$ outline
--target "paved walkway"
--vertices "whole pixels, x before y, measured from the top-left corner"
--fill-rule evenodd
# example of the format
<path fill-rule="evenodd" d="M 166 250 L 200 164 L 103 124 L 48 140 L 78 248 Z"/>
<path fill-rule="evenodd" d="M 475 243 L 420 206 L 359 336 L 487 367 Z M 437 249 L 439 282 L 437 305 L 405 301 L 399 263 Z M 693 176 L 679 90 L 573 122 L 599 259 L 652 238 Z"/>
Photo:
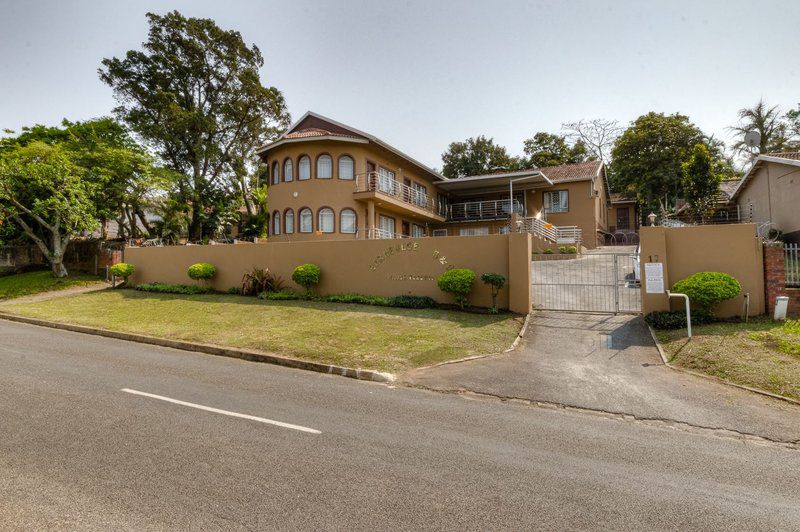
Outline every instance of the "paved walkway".
<path fill-rule="evenodd" d="M 62 297 L 79 295 L 106 289 L 110 287 L 109 283 L 102 281 L 89 285 L 76 286 L 60 290 L 49 291 L 22 297 L 3 300 L 0 300 L 0 306 L 22 303 L 29 303 L 48 300 Z"/>
<path fill-rule="evenodd" d="M 408 383 L 440 390 L 464 390 L 504 397 L 512 397 L 632 415 L 637 417 L 677 421 L 701 427 L 727 429 L 780 441 L 800 442 L 800 407 L 673 370 L 664 366 L 645 325 L 640 317 L 550 312 L 540 312 L 531 316 L 531 324 L 524 340 L 514 352 L 504 355 L 410 372 L 402 377 Z"/>

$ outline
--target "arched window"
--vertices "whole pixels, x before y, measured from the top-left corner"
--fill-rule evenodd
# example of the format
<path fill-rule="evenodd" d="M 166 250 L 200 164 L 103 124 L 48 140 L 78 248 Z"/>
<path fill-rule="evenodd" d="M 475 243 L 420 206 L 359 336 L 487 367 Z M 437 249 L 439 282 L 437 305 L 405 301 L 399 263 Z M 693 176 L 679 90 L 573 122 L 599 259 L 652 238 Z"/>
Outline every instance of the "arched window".
<path fill-rule="evenodd" d="M 298 180 L 306 180 L 310 179 L 311 175 L 311 162 L 309 157 L 304 155 L 305 156 L 300 157 L 298 164 Z"/>
<path fill-rule="evenodd" d="M 356 233 L 356 213 L 351 209 L 347 208 L 340 211 L 340 233 L 347 233 L 351 234 Z"/>
<path fill-rule="evenodd" d="M 279 211 L 275 211 L 273 214 L 273 235 L 281 235 L 281 215 Z"/>
<path fill-rule="evenodd" d="M 302 233 L 311 233 L 313 230 L 313 216 L 311 210 L 308 208 L 304 208 L 299 211 L 299 231 Z"/>
<path fill-rule="evenodd" d="M 334 233 L 335 218 L 334 211 L 330 208 L 326 208 L 319 209 L 318 214 L 318 228 L 320 232 L 327 233 Z"/>
<path fill-rule="evenodd" d="M 332 176 L 332 158 L 328 155 L 320 155 L 317 160 L 317 173 L 316 177 L 319 179 L 330 179 Z"/>
<path fill-rule="evenodd" d="M 284 163 L 284 175 L 283 177 L 285 182 L 293 181 L 293 165 L 291 159 L 287 159 Z"/>
<path fill-rule="evenodd" d="M 272 167 L 272 184 L 276 184 L 280 182 L 279 165 L 277 161 L 274 161 Z"/>
<path fill-rule="evenodd" d="M 338 175 L 339 179 L 352 180 L 354 179 L 354 162 L 352 158 L 348 156 L 343 156 L 339 158 L 338 167 Z"/>
<path fill-rule="evenodd" d="M 284 213 L 284 225 L 286 234 L 290 234 L 294 233 L 294 214 L 293 210 L 289 209 Z"/>

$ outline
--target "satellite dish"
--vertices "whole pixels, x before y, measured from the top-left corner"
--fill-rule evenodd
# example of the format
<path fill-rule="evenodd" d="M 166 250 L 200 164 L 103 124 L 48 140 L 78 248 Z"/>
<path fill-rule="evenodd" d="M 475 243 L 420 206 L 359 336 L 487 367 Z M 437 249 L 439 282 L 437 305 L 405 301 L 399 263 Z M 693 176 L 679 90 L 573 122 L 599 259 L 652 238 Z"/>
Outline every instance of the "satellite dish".
<path fill-rule="evenodd" d="M 744 139 L 745 144 L 750 147 L 759 147 L 761 140 L 761 134 L 757 131 L 750 131 L 745 134 Z"/>

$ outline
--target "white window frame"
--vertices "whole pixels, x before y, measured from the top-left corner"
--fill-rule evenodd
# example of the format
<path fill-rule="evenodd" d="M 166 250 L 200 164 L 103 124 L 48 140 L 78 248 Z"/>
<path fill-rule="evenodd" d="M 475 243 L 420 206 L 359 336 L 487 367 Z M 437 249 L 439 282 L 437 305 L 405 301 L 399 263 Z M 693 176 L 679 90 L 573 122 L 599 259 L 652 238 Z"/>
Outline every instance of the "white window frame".
<path fill-rule="evenodd" d="M 378 238 L 383 239 L 393 239 L 396 234 L 396 219 L 394 218 L 383 215 L 379 215 L 378 232 Z M 390 230 L 389 225 L 392 225 Z"/>
<path fill-rule="evenodd" d="M 293 181 L 293 164 L 292 159 L 288 159 L 284 161 L 283 170 L 283 178 L 285 182 L 289 182 Z"/>
<path fill-rule="evenodd" d="M 434 229 L 432 232 L 432 236 L 435 237 L 444 237 L 448 236 L 448 234 L 447 229 Z"/>
<path fill-rule="evenodd" d="M 331 156 L 327 154 L 322 154 L 317 159 L 317 164 L 316 169 L 317 173 L 316 178 L 319 179 L 331 179 L 333 176 L 333 160 Z M 323 160 L 328 160 L 327 171 L 327 175 L 323 175 L 321 171 L 321 164 Z"/>
<path fill-rule="evenodd" d="M 284 212 L 284 234 L 294 234 L 294 211 L 290 209 Z"/>
<path fill-rule="evenodd" d="M 309 180 L 311 177 L 311 161 L 310 156 L 304 155 L 299 158 L 298 164 L 298 180 Z"/>
<path fill-rule="evenodd" d="M 279 183 L 280 181 L 280 169 L 281 165 L 276 161 L 274 161 L 273 164 L 272 169 L 273 173 L 272 178 L 272 184 L 274 185 Z"/>
<path fill-rule="evenodd" d="M 313 233 L 313 213 L 310 208 L 302 208 L 299 212 L 299 233 Z M 308 221 L 308 227 L 309 228 L 305 229 L 304 222 Z M 307 214 L 307 217 L 303 216 Z"/>
<path fill-rule="evenodd" d="M 281 235 L 281 223 L 282 219 L 280 211 L 275 211 L 273 214 L 273 228 L 272 226 L 273 231 L 273 235 Z"/>
<path fill-rule="evenodd" d="M 476 227 L 463 227 L 459 229 L 459 236 L 484 236 L 490 234 L 489 227 L 487 226 L 480 226 Z"/>
<path fill-rule="evenodd" d="M 357 213 L 352 209 L 346 208 L 341 210 L 340 215 L 340 233 L 349 234 L 355 234 L 357 230 Z M 352 216 L 352 230 L 347 230 L 350 226 L 345 223 L 345 215 Z"/>
<path fill-rule="evenodd" d="M 424 226 L 414 223 L 412 223 L 411 228 L 411 237 L 414 238 L 421 238 L 425 236 L 425 230 Z"/>
<path fill-rule="evenodd" d="M 355 176 L 355 162 L 353 158 L 347 155 L 344 155 L 339 158 L 338 163 L 338 178 L 346 180 L 353 180 Z M 350 168 L 349 169 L 349 177 L 343 177 L 342 166 L 342 162 L 346 160 L 349 161 Z"/>
<path fill-rule="evenodd" d="M 543 200 L 544 208 L 546 213 L 564 213 L 569 212 L 569 190 L 556 190 L 554 191 L 545 191 Z"/>
<path fill-rule="evenodd" d="M 318 228 L 320 232 L 328 234 L 335 232 L 335 213 L 332 208 L 325 207 L 318 210 Z M 329 220 L 324 219 L 322 215 L 329 216 Z M 326 230 L 327 224 L 328 221 L 330 225 Z"/>
<path fill-rule="evenodd" d="M 395 172 L 382 167 L 378 167 L 378 190 L 391 195 L 397 195 L 398 182 L 397 181 Z"/>

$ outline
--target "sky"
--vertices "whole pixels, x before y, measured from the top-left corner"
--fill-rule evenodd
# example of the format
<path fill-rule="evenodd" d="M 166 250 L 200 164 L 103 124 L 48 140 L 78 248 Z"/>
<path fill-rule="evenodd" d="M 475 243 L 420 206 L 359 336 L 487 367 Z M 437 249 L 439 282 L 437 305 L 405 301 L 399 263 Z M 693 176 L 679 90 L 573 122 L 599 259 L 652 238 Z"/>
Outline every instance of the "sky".
<path fill-rule="evenodd" d="M 679 0 L 449 1 L 423 0 L 253 1 L 239 0 L 145 1 L 38 1 L 0 0 L 0 129 L 17 130 L 27 124 L 57 125 L 63 118 L 82 120 L 110 114 L 115 104 L 112 92 L 96 75 L 102 59 L 140 48 L 148 30 L 144 13 L 177 10 L 187 16 L 213 18 L 221 28 L 239 30 L 247 43 L 257 45 L 265 57 L 261 81 L 282 90 L 294 120 L 311 110 L 377 136 L 432 167 L 441 168 L 441 155 L 450 143 L 483 134 L 508 148 L 512 155 L 522 154 L 522 141 L 537 131 L 559 132 L 564 122 L 595 118 L 617 119 L 624 125 L 650 111 L 687 114 L 702 130 L 728 142 L 737 111 L 762 99 L 787 110 L 800 104 L 800 30 L 800 1 Z"/>

